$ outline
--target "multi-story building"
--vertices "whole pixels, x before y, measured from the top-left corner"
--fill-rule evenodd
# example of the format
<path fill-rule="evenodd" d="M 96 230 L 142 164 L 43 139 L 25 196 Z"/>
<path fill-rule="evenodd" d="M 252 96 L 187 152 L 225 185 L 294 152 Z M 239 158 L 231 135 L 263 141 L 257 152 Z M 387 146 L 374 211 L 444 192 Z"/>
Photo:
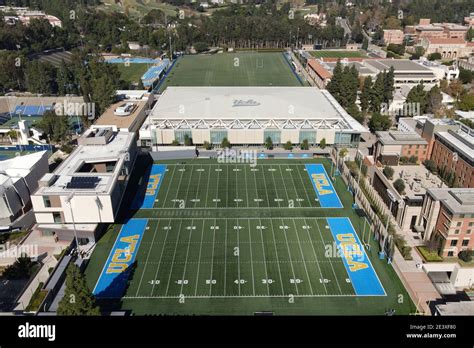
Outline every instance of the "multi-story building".
<path fill-rule="evenodd" d="M 12 228 L 28 228 L 35 220 L 26 218 L 21 221 L 30 210 L 32 206 L 30 196 L 38 187 L 38 181 L 42 176 L 48 172 L 48 153 L 44 151 L 22 156 L 20 156 L 5 160 L 0 161 L 0 226 Z"/>
<path fill-rule="evenodd" d="M 71 240 L 77 235 L 80 245 L 96 240 L 100 231 L 99 224 L 104 223 L 113 223 L 117 215 L 137 154 L 136 138 L 134 133 L 124 132 L 117 132 L 110 128 L 88 129 L 82 137 L 78 139 L 78 147 L 59 166 L 54 172 L 44 175 L 39 181 L 39 187 L 31 196 L 34 211 L 39 230 L 45 235 L 54 235 L 63 240 Z"/>
<path fill-rule="evenodd" d="M 466 57 L 470 55 L 474 50 L 474 46 L 467 42 L 465 40 L 463 37 L 456 37 L 452 38 L 422 38 L 420 42 L 425 51 L 424 55 L 427 56 L 434 53 L 439 53 L 443 59 L 452 59 L 460 57 Z"/>
<path fill-rule="evenodd" d="M 474 245 L 474 189 L 430 188 L 426 192 L 423 202 L 422 209 L 417 224 L 421 230 L 425 241 L 431 243 L 431 246 L 437 249 L 440 255 L 444 257 L 456 257 L 460 251 L 466 249 L 472 249 Z"/>
<path fill-rule="evenodd" d="M 432 150 L 431 157 L 438 169 L 446 173 L 451 173 L 454 177 L 454 184 L 460 187 L 470 188 L 474 188 L 474 130 L 464 125 L 460 125 L 459 130 L 450 130 L 435 133 L 435 139 Z"/>
<path fill-rule="evenodd" d="M 383 40 L 385 45 L 394 44 L 399 44 L 397 45 L 403 44 L 404 40 L 404 33 L 402 30 L 398 29 L 390 29 L 386 30 L 383 30 L 384 34 L 383 36 Z"/>
<path fill-rule="evenodd" d="M 313 79 L 318 87 L 321 88 L 326 88 L 326 87 L 330 80 L 332 76 L 332 74 L 327 70 L 315 59 L 309 59 L 307 65 L 307 70 L 309 74 Z"/>
<path fill-rule="evenodd" d="M 428 144 L 426 140 L 416 133 L 408 133 L 400 131 L 378 131 L 376 133 L 377 139 L 375 144 L 373 153 L 375 161 L 387 165 L 398 165 L 400 158 L 405 157 L 409 158 L 415 156 L 418 162 L 423 162 L 427 157 L 427 150 Z"/>

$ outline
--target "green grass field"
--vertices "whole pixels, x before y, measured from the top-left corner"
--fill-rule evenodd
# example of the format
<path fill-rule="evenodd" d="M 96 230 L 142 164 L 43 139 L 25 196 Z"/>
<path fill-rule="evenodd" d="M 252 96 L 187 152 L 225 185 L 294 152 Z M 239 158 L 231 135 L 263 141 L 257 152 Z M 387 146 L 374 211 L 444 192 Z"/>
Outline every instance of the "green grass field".
<path fill-rule="evenodd" d="M 118 301 L 102 300 L 102 305 L 131 311 L 135 314 L 193 314 L 250 315 L 258 311 L 272 311 L 278 315 L 315 314 L 333 315 L 368 314 L 383 315 L 387 308 L 394 308 L 397 314 L 407 314 L 414 311 L 414 306 L 391 266 L 377 258 L 377 248 L 368 228 L 364 229 L 364 222 L 351 208 L 352 198 L 341 178 L 337 178 L 334 185 L 344 209 L 321 208 L 303 163 L 323 163 L 328 174 L 332 170 L 329 161 L 322 159 L 310 160 L 259 160 L 255 168 L 245 164 L 220 164 L 213 160 L 167 161 L 167 169 L 153 208 L 130 211 L 130 200 L 143 184 L 144 165 L 136 169 L 128 190 L 128 201 L 124 202 L 123 217 L 146 218 L 148 221 L 124 297 Z M 349 217 L 361 240 L 368 241 L 372 248 L 365 250 L 386 292 L 386 296 L 356 296 L 341 257 L 335 253 L 335 243 L 325 217 Z M 110 229 L 98 243 L 86 270 L 89 286 L 94 287 L 121 227 L 119 223 Z"/>
<path fill-rule="evenodd" d="M 313 57 L 320 58 L 346 58 L 361 57 L 365 57 L 367 56 L 359 51 L 347 51 L 325 50 L 321 50 L 319 51 L 311 51 L 310 53 Z"/>
<path fill-rule="evenodd" d="M 282 53 L 278 52 L 266 53 L 243 52 L 239 53 L 226 53 L 210 55 L 200 55 L 184 56 L 178 60 L 160 88 L 161 92 L 168 86 L 301 86 L 301 84 L 292 71 Z"/>
<path fill-rule="evenodd" d="M 122 79 L 130 83 L 138 83 L 140 79 L 143 75 L 149 68 L 150 66 L 147 64 L 130 64 L 127 66 L 124 64 L 115 64 L 120 72 L 121 76 Z"/>

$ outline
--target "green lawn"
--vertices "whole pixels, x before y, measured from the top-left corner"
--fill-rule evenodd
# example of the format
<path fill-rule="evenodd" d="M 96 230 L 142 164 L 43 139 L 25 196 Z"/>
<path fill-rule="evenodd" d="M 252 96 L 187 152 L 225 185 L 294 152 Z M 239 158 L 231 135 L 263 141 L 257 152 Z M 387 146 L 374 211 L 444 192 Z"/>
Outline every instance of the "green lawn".
<path fill-rule="evenodd" d="M 313 57 L 320 58 L 346 58 L 361 57 L 365 57 L 367 56 L 359 51 L 347 51 L 325 50 L 319 50 L 317 51 L 311 51 L 310 53 Z"/>
<path fill-rule="evenodd" d="M 282 53 L 278 52 L 266 53 L 241 52 L 239 53 L 226 53 L 210 55 L 198 55 L 184 56 L 178 60 L 163 84 L 159 87 L 161 92 L 168 86 L 301 86 L 301 84 L 292 71 Z"/>
<path fill-rule="evenodd" d="M 147 164 L 141 159 L 142 165 L 135 169 L 123 206 L 122 219 L 129 217 L 148 219 L 148 224 L 139 248 L 134 268 L 124 297 L 119 302 L 102 300 L 101 305 L 119 307 L 139 314 L 236 314 L 251 315 L 257 311 L 272 311 L 279 315 L 304 314 L 343 315 L 366 314 L 383 315 L 386 308 L 394 308 L 397 314 L 407 314 L 414 311 L 414 306 L 391 266 L 377 258 L 377 245 L 364 228 L 363 220 L 351 209 L 352 197 L 340 177 L 334 184 L 344 209 L 329 209 L 320 207 L 308 175 L 304 170 L 304 163 L 323 163 L 330 174 L 331 164 L 325 159 L 305 160 L 259 160 L 256 167 L 243 164 L 219 164 L 213 160 L 167 161 L 166 172 L 153 208 L 130 211 L 130 199 L 139 190 L 137 186 Z M 371 249 L 366 251 L 385 290 L 386 296 L 356 296 L 341 257 L 333 253 L 334 241 L 325 217 L 348 217 L 362 240 L 370 242 Z M 106 233 L 98 243 L 86 270 L 89 286 L 93 289 L 122 225 L 117 224 Z"/>
<path fill-rule="evenodd" d="M 135 63 L 137 64 L 131 64 L 127 65 L 123 64 L 115 64 L 118 68 L 121 74 L 121 78 L 126 81 L 130 83 L 138 83 L 140 79 L 143 75 L 151 66 L 147 64 L 141 64 Z"/>

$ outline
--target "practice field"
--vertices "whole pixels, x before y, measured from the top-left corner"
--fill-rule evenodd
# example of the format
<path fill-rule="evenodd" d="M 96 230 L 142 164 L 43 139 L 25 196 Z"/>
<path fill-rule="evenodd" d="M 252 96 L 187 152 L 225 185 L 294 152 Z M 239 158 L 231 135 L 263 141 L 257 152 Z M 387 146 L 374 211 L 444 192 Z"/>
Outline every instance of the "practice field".
<path fill-rule="evenodd" d="M 365 57 L 367 56 L 358 51 L 346 51 L 326 50 L 323 50 L 319 51 L 311 51 L 310 53 L 313 57 L 320 58 L 346 58 L 361 57 Z"/>
<path fill-rule="evenodd" d="M 122 79 L 130 83 L 138 83 L 140 79 L 143 75 L 150 67 L 150 65 L 146 64 L 142 64 L 134 63 L 129 65 L 121 64 L 115 64 L 120 72 L 121 76 Z"/>
<path fill-rule="evenodd" d="M 330 177 L 332 168 L 328 160 L 260 160 L 256 165 L 242 164 L 224 164 L 209 160 L 184 161 L 171 161 L 147 165 L 132 185 L 130 202 L 126 203 L 124 223 L 112 229 L 99 241 L 86 272 L 90 286 L 102 305 L 131 310 L 135 314 L 250 314 L 260 311 L 271 311 L 277 314 L 382 314 L 389 307 L 403 315 L 413 310 L 413 305 L 391 266 L 377 258 L 377 248 L 369 230 L 351 207 L 352 198 L 339 176 L 334 182 Z"/>
<path fill-rule="evenodd" d="M 226 53 L 210 55 L 204 55 L 184 56 L 179 59 L 160 87 L 160 92 L 164 90 L 167 86 L 301 86 L 300 82 L 290 67 L 282 52 L 274 53 L 265 53 L 243 52 L 241 53 Z"/>

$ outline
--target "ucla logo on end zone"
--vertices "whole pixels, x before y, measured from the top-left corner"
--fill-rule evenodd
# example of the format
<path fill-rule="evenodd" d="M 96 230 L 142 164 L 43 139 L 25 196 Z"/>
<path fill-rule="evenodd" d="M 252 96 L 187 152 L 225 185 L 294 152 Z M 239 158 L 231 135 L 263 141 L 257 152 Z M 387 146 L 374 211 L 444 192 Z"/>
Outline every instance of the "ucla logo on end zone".
<path fill-rule="evenodd" d="M 147 188 L 146 195 L 151 195 L 155 196 L 157 192 L 156 192 L 161 180 L 161 174 L 153 174 L 155 175 L 150 175 L 149 182 Z"/>

